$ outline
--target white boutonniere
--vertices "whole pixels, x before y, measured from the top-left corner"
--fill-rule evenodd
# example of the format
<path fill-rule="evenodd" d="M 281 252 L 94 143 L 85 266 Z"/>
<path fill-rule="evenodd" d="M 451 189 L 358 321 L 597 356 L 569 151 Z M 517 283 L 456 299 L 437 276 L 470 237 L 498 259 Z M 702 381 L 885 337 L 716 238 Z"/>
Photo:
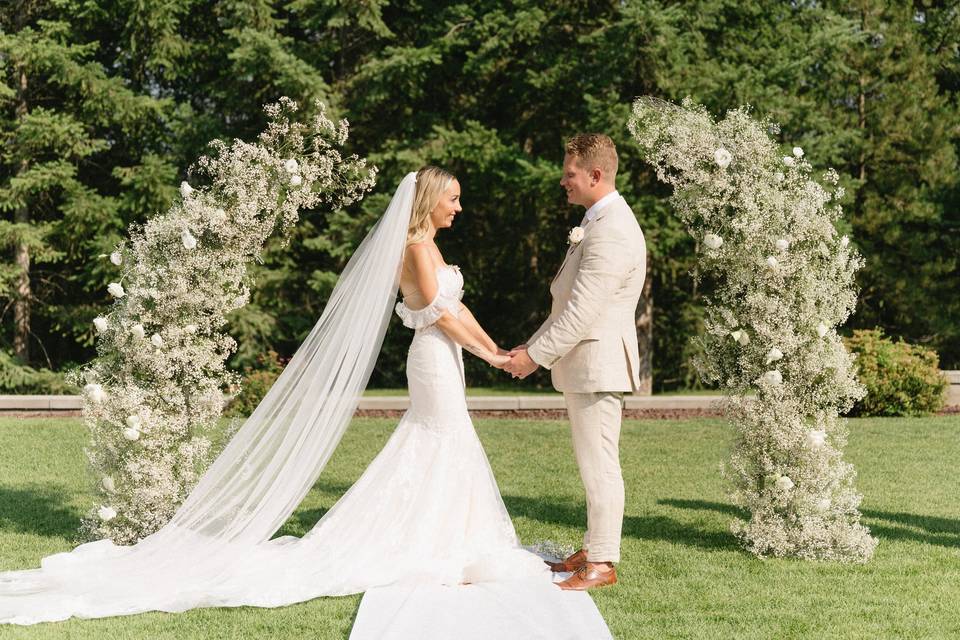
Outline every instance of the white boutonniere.
<path fill-rule="evenodd" d="M 572 245 L 577 245 L 583 240 L 585 232 L 583 227 L 577 226 L 571 229 L 568 236 L 568 243 Z"/>

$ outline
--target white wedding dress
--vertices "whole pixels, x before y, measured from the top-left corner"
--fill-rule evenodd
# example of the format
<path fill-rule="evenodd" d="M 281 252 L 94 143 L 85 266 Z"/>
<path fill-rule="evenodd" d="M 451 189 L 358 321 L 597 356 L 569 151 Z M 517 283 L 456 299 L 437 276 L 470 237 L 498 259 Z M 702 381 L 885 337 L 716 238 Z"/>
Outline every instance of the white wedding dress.
<path fill-rule="evenodd" d="M 260 496 L 270 476 L 246 471 L 272 433 L 245 443 L 242 429 L 205 477 L 169 525 L 131 547 L 119 547 L 104 539 L 43 559 L 40 569 L 0 573 L 0 623 L 27 624 L 78 617 L 93 618 L 157 611 L 177 612 L 200 607 L 237 606 L 277 607 L 320 597 L 366 592 L 351 634 L 352 640 L 409 639 L 610 638 L 609 630 L 587 593 L 560 591 L 542 559 L 520 545 L 467 410 L 461 349 L 434 324 L 445 309 L 457 314 L 463 281 L 458 267 L 437 269 L 438 295 L 427 307 L 414 311 L 401 302 L 395 308 L 407 326 L 416 329 L 406 362 L 410 405 L 389 440 L 360 478 L 302 539 L 289 536 L 270 539 L 263 509 L 289 513 L 268 499 L 249 499 L 246 492 L 221 511 L 204 504 L 205 495 L 233 497 L 223 488 L 247 481 L 250 495 Z M 283 458 L 274 481 L 284 498 L 295 493 L 284 484 L 290 476 L 311 477 L 289 458 L 300 454 L 317 469 L 326 459 L 305 449 L 311 429 L 299 418 L 277 436 Z M 285 390 L 300 388 L 298 354 L 243 429 L 256 428 L 261 413 L 297 410 L 307 394 L 282 402 Z M 272 448 L 262 457 L 269 462 L 279 458 Z M 403 232 L 406 222 L 401 216 L 394 236 Z M 349 309 L 348 319 L 361 317 Z M 335 401 L 317 402 L 325 408 Z M 326 448 L 333 436 L 324 435 Z"/>

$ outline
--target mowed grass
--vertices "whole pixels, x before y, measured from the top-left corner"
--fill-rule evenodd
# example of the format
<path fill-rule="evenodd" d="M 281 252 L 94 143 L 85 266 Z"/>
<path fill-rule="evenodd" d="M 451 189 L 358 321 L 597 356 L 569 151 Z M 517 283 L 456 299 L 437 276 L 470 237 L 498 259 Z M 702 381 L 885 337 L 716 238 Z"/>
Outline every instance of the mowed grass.
<path fill-rule="evenodd" d="M 736 512 L 726 499 L 718 465 L 726 457 L 732 429 L 720 420 L 670 421 L 629 421 L 623 426 L 622 455 L 628 495 L 619 585 L 592 593 L 616 638 L 808 639 L 813 638 L 956 638 L 960 630 L 960 416 L 917 419 L 852 420 L 847 458 L 857 466 L 865 521 L 881 540 L 875 558 L 865 566 L 757 559 L 742 551 L 727 529 Z M 84 433 L 78 419 L 1 419 L 0 424 L 0 570 L 36 566 L 42 556 L 71 548 L 79 518 L 89 501 L 83 454 Z M 576 546 L 584 520 L 584 500 L 564 421 L 481 420 L 477 426 L 520 537 L 528 545 L 543 539 Z M 360 597 L 322 599 L 273 610 L 249 608 L 198 610 L 174 615 L 157 613 L 101 620 L 79 620 L 28 627 L 0 627 L 0 638 L 288 638 L 347 639 Z M 395 420 L 357 419 L 312 493 L 284 527 L 284 533 L 303 534 L 359 475 L 389 436 Z"/>

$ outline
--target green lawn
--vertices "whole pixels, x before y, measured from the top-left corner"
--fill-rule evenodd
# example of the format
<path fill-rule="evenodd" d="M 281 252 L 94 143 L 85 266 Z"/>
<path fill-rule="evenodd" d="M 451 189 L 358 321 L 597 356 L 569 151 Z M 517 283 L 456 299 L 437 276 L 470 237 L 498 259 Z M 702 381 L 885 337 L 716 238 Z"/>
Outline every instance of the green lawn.
<path fill-rule="evenodd" d="M 721 420 L 631 421 L 624 425 L 622 452 L 628 495 L 619 586 L 595 592 L 594 598 L 617 638 L 807 639 L 812 638 L 960 638 L 960 495 L 957 468 L 960 457 L 960 417 L 852 420 L 848 459 L 858 466 L 865 521 L 881 539 L 875 559 L 863 567 L 784 560 L 759 561 L 741 551 L 726 530 L 734 510 L 726 500 L 717 467 L 726 454 L 730 430 Z M 78 419 L 0 419 L 0 570 L 35 566 L 41 556 L 68 548 L 81 511 L 87 502 L 82 450 L 84 435 Z M 564 422 L 484 420 L 477 424 L 518 531 L 526 544 L 546 539 L 575 546 L 580 535 L 584 504 Z M 241 609 L 198 610 L 176 615 L 148 614 L 107 620 L 77 621 L 26 628 L 0 627 L 1 638 L 346 638 L 360 597 L 326 598 L 277 610 Z M 395 420 L 358 419 L 314 490 L 285 528 L 286 533 L 303 533 L 356 477 L 386 439 Z"/>
<path fill-rule="evenodd" d="M 469 396 L 519 396 L 560 394 L 551 388 L 535 389 L 512 386 L 480 387 L 468 387 L 465 392 Z M 694 396 L 721 395 L 723 391 L 715 390 L 679 390 L 654 394 L 658 396 Z M 381 388 L 379 389 L 368 389 L 364 391 L 364 396 L 407 396 L 407 388 Z"/>

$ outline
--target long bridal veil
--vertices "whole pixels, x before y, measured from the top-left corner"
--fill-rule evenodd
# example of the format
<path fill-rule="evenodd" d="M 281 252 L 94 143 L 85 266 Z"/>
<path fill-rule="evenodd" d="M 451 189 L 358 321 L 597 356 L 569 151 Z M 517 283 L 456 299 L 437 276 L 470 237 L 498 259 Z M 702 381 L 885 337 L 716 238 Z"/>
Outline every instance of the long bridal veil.
<path fill-rule="evenodd" d="M 152 610 L 177 611 L 195 607 L 230 603 L 205 596 L 222 590 L 211 587 L 240 574 L 231 569 L 263 557 L 252 549 L 268 541 L 306 495 L 332 454 L 349 423 L 379 353 L 399 284 L 399 268 L 414 198 L 416 174 L 410 173 L 402 180 L 386 210 L 345 267 L 321 317 L 271 389 L 221 453 L 167 525 L 131 547 L 119 547 L 106 540 L 85 544 L 69 552 L 44 558 L 40 569 L 0 573 L 0 623 L 28 624 L 72 617 L 96 617 Z"/>

